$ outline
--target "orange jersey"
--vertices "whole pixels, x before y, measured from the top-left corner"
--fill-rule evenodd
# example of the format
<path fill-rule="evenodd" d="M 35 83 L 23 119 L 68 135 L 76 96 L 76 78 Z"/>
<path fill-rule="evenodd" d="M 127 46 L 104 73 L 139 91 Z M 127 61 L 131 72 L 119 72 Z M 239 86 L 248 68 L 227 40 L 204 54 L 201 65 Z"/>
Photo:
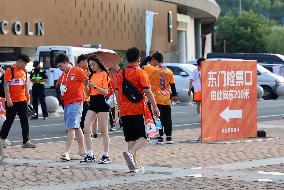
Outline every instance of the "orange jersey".
<path fill-rule="evenodd" d="M 122 90 L 122 86 L 123 76 L 122 71 L 121 71 L 118 76 L 117 81 L 117 87 L 116 87 L 119 91 L 120 114 L 121 116 L 136 115 L 144 114 L 144 102 L 145 98 L 139 102 L 138 103 L 134 103 L 128 100 L 128 98 L 123 94 Z M 131 64 L 129 64 L 127 68 L 125 70 L 125 75 L 126 79 L 130 81 L 143 95 L 144 93 L 143 89 L 148 89 L 150 88 L 150 84 L 148 78 L 148 77 L 144 70 L 140 69 L 137 65 Z"/>
<path fill-rule="evenodd" d="M 95 84 L 97 86 L 101 88 L 107 89 L 109 84 L 108 74 L 104 71 L 103 71 L 99 73 L 94 73 L 91 78 L 90 81 L 90 82 Z M 90 95 L 94 96 L 99 94 L 103 94 L 94 88 L 90 88 Z"/>
<path fill-rule="evenodd" d="M 148 66 L 144 66 L 144 69 L 147 74 L 148 74 L 150 83 L 151 85 L 151 89 L 153 93 L 156 103 L 160 105 L 170 105 L 170 85 L 175 83 L 174 76 L 171 70 L 164 66 L 154 67 L 155 66 L 146 65 Z"/>
<path fill-rule="evenodd" d="M 83 102 L 84 93 L 83 92 L 85 87 L 84 85 L 84 81 L 88 79 L 87 75 L 84 70 L 81 69 L 76 67 L 71 67 L 71 69 L 67 71 L 64 71 L 58 80 L 57 84 L 60 86 L 61 85 L 65 85 L 67 89 L 63 96 L 63 100 L 64 106 L 66 106 L 72 103 L 78 103 Z"/>
<path fill-rule="evenodd" d="M 12 73 L 11 68 L 7 68 L 4 75 L 4 80 L 5 82 L 9 82 L 9 92 L 12 102 L 17 102 L 26 101 L 30 98 L 25 96 L 27 95 L 26 94 L 25 90 L 28 80 L 27 82 L 27 77 L 25 71 L 22 69 L 15 67 L 15 65 L 13 65 L 14 71 L 14 76 L 12 80 Z"/>

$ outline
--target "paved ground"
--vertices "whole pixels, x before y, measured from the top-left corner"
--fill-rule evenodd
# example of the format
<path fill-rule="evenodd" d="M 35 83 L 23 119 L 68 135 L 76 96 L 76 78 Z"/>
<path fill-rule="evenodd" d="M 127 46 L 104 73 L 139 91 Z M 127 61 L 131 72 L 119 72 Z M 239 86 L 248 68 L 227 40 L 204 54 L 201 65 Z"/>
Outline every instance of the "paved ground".
<path fill-rule="evenodd" d="M 33 150 L 29 149 L 23 149 L 19 146 L 13 146 L 5 149 L 6 157 L 4 161 L 0 166 L 0 189 L 41 189 L 39 190 L 56 189 L 60 190 L 69 189 L 112 189 L 116 190 L 133 189 L 139 190 L 140 189 L 208 189 L 284 189 L 284 119 L 280 119 L 273 121 L 258 122 L 259 128 L 264 129 L 270 138 L 264 139 L 245 139 L 240 141 L 235 141 L 215 143 L 197 143 L 193 141 L 198 137 L 200 132 L 198 128 L 178 130 L 174 131 L 174 137 L 175 143 L 172 145 L 158 145 L 150 144 L 144 148 L 140 155 L 142 163 L 146 170 L 144 174 L 140 173 L 135 174 L 129 173 L 122 156 L 122 151 L 125 150 L 125 144 L 123 137 L 117 136 L 111 138 L 111 155 L 112 163 L 108 165 L 100 165 L 96 163 L 90 164 L 80 164 L 78 159 L 70 162 L 60 162 L 58 158 L 60 154 L 64 149 L 65 142 L 61 141 L 38 144 L 37 148 Z M 94 140 L 95 154 L 96 158 L 100 157 L 102 152 L 101 139 Z M 72 152 L 75 156 L 78 147 L 74 144 Z"/>

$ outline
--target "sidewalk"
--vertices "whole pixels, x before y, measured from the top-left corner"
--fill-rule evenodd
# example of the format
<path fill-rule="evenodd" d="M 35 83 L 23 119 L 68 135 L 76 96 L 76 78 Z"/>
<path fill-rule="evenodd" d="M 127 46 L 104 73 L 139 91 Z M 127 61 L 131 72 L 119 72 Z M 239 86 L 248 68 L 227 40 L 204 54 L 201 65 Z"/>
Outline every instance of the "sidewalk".
<path fill-rule="evenodd" d="M 238 143 L 227 144 L 223 143 L 192 143 L 199 135 L 199 129 L 191 129 L 174 131 L 174 137 L 175 143 L 171 145 L 149 145 L 144 148 L 143 154 L 139 155 L 143 165 L 146 169 L 146 174 L 136 173 L 138 174 L 129 173 L 122 154 L 126 147 L 123 137 L 111 137 L 110 155 L 113 163 L 107 165 L 100 165 L 96 163 L 81 165 L 77 159 L 70 162 L 60 162 L 58 159 L 64 149 L 65 143 L 61 142 L 38 144 L 37 148 L 33 150 L 29 149 L 23 149 L 19 146 L 8 147 L 5 151 L 7 157 L 2 165 L 0 165 L 0 189 L 58 189 L 62 190 L 67 189 L 113 189 L 121 190 L 130 189 L 183 189 L 268 189 L 284 189 L 284 119 L 266 122 L 259 122 L 258 127 L 265 130 L 268 136 L 274 138 L 245 140 Z M 95 155 L 97 160 L 101 157 L 102 149 L 102 140 L 97 138 L 94 142 Z M 77 146 L 74 142 L 72 153 L 76 154 Z"/>

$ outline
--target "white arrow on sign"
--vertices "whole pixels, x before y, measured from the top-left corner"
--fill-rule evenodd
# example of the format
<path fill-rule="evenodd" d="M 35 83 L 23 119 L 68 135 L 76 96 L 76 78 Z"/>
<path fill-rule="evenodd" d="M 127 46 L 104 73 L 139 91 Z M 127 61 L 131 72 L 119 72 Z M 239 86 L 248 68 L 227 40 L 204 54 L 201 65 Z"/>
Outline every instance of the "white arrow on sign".
<path fill-rule="evenodd" d="M 230 119 L 238 119 L 242 118 L 242 110 L 230 110 L 228 106 L 221 114 L 220 112 L 220 116 L 225 120 L 226 120 L 228 123 Z"/>

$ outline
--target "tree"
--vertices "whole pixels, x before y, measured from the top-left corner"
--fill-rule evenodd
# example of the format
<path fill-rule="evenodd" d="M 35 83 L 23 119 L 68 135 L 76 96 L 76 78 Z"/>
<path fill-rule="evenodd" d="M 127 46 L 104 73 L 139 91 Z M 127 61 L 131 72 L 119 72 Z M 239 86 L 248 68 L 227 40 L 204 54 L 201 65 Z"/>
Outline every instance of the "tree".
<path fill-rule="evenodd" d="M 269 53 L 273 53 L 284 54 L 284 28 L 275 28 L 275 30 L 274 28 L 269 36 L 268 35 L 267 42 L 267 49 Z"/>
<path fill-rule="evenodd" d="M 266 40 L 267 36 L 271 33 L 271 23 L 262 17 L 250 11 L 250 12 L 243 11 L 239 16 L 228 15 L 220 18 L 217 22 L 216 29 L 217 27 L 216 34 L 216 38 L 218 49 L 219 49 L 223 46 L 224 40 L 226 43 L 226 52 L 242 52 L 246 53 L 251 52 L 266 52 Z"/>
<path fill-rule="evenodd" d="M 242 10 L 245 11 L 252 11 L 261 15 L 264 15 L 267 19 L 274 20 L 279 24 L 283 24 L 282 18 L 283 20 L 284 16 L 284 1 L 282 0 L 241 0 L 242 4 Z M 239 13 L 239 0 L 216 0 L 217 4 L 218 3 L 221 8 L 221 16 L 224 16 L 229 14 L 238 15 Z"/>

